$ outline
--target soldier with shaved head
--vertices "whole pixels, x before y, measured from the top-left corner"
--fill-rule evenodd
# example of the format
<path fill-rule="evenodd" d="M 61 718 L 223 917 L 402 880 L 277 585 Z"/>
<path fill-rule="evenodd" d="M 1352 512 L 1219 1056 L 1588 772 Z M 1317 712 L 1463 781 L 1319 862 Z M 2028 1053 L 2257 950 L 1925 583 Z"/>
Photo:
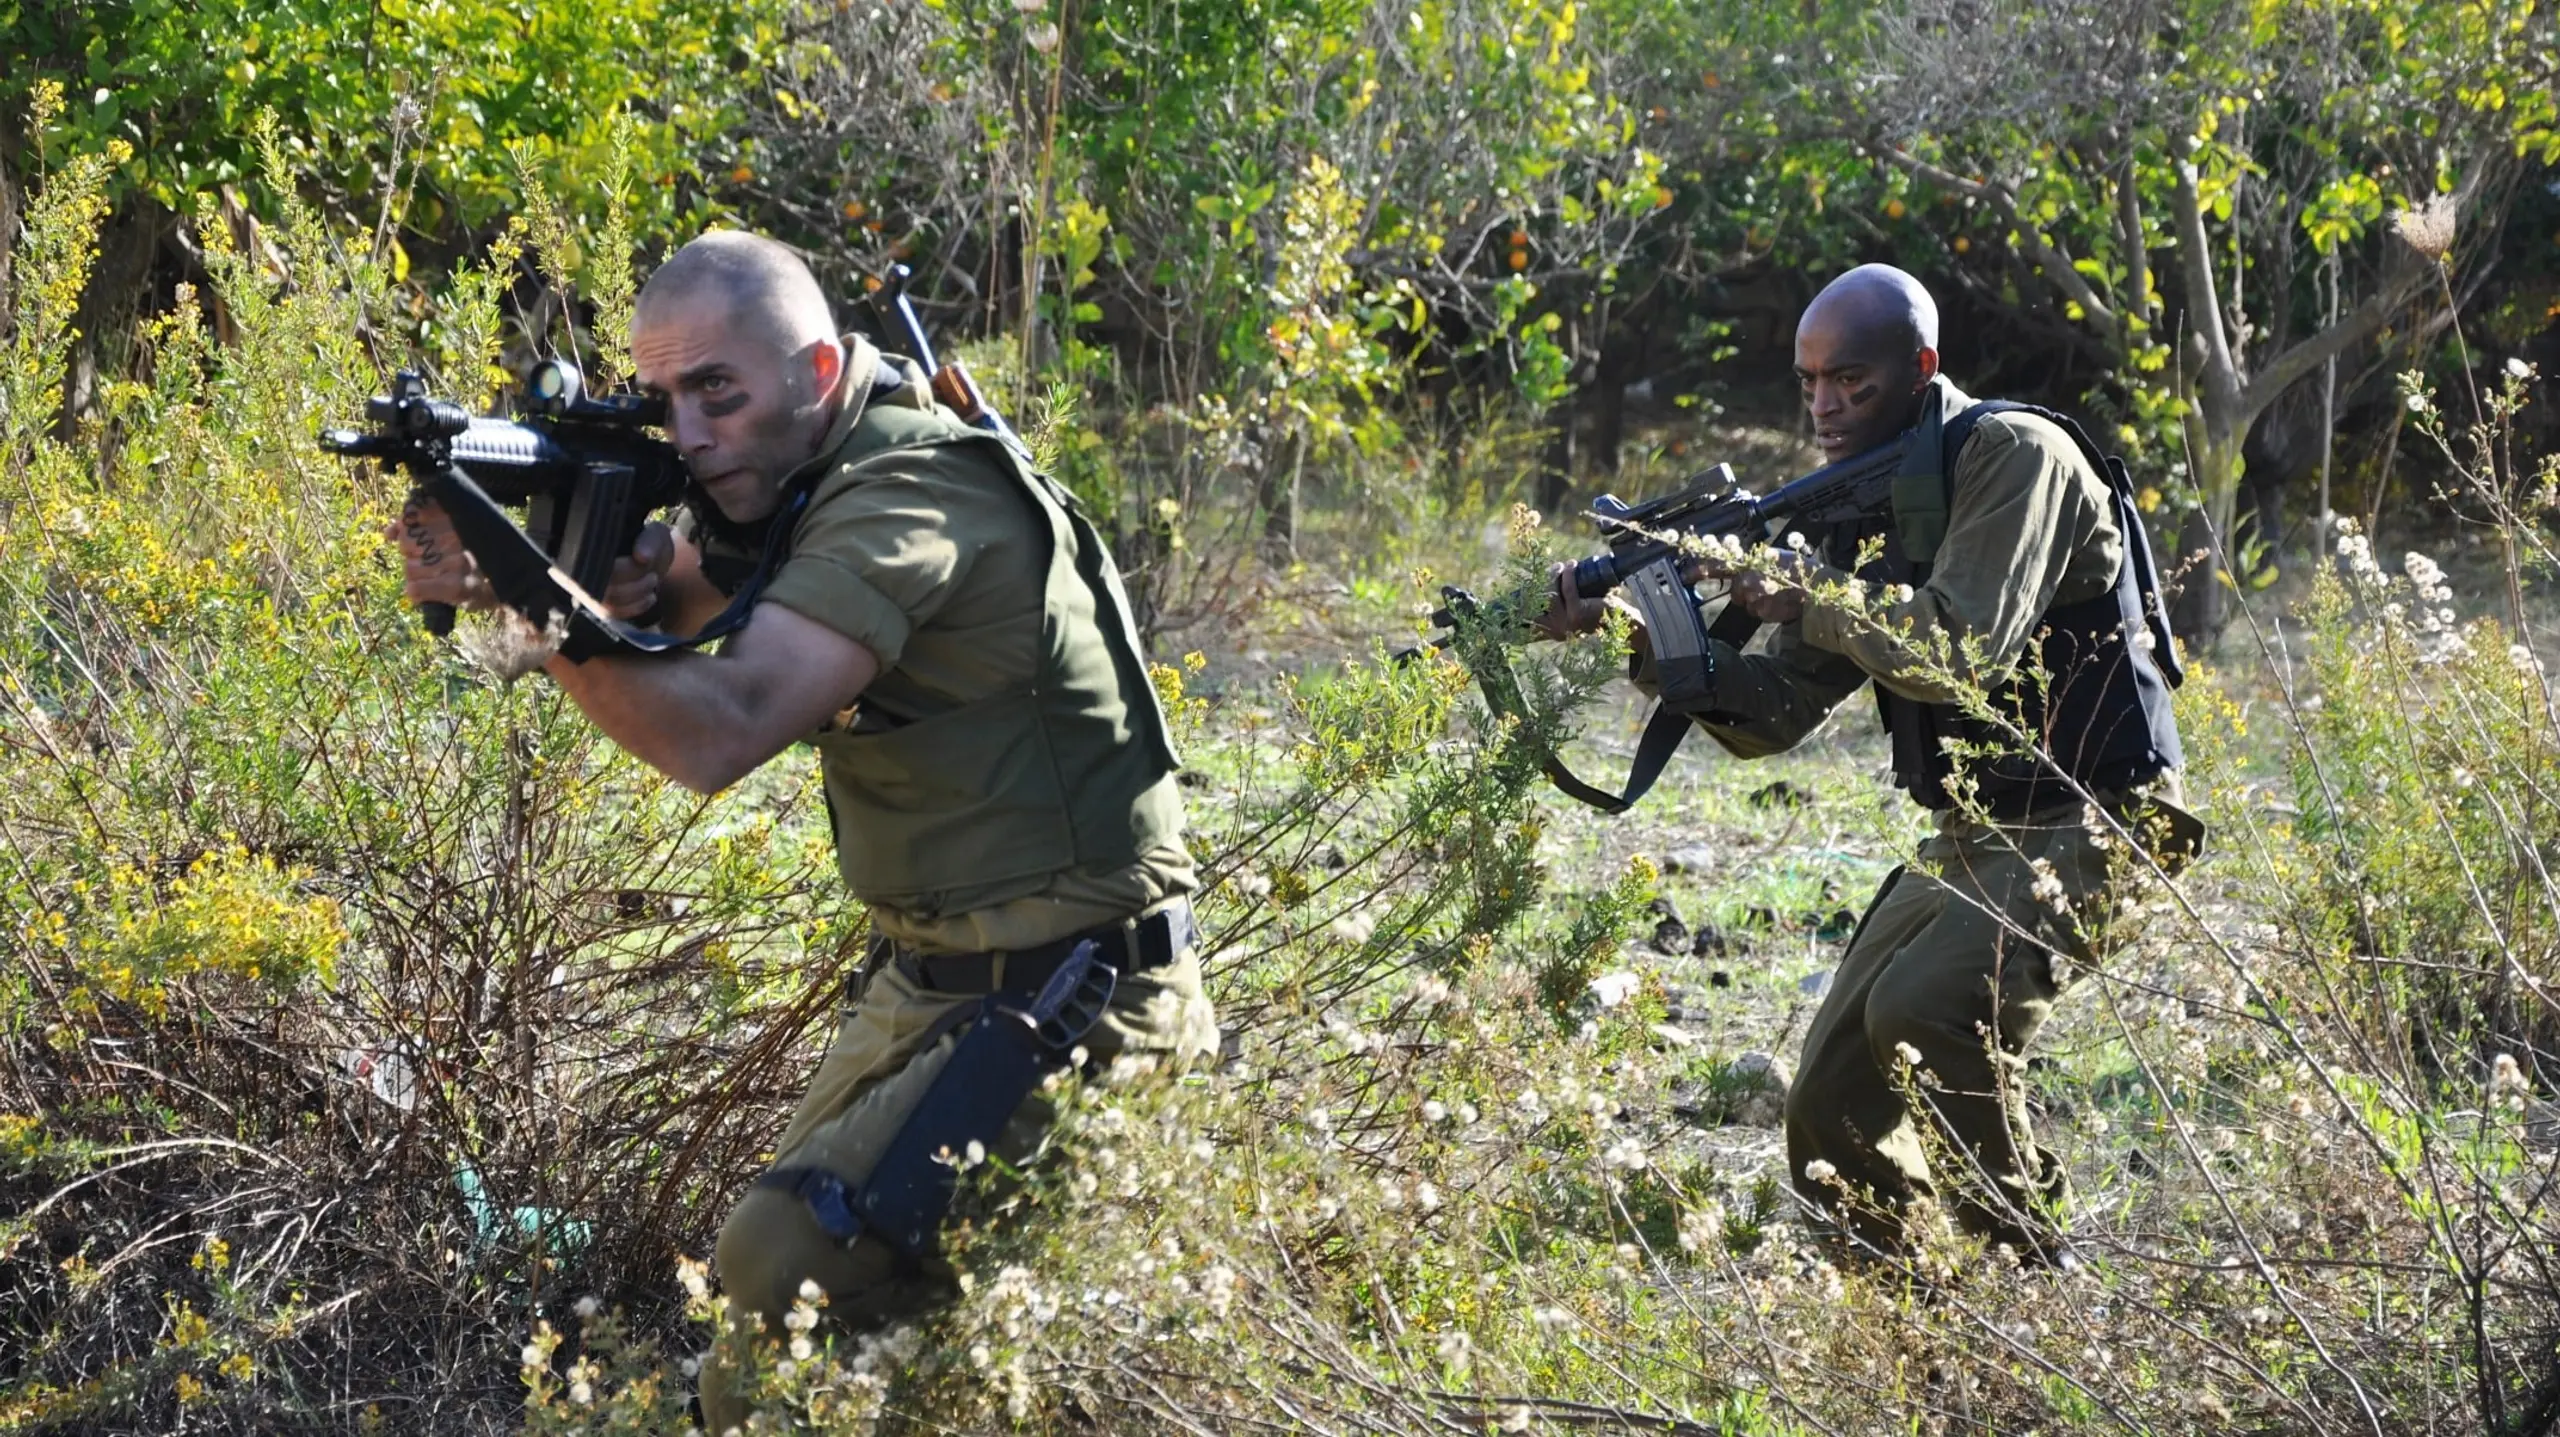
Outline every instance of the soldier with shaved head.
<path fill-rule="evenodd" d="M 1740 564 L 1707 566 L 1772 633 L 1762 652 L 1713 643 L 1713 691 L 1690 707 L 1693 721 L 1739 758 L 1776 754 L 1804 740 L 1859 688 L 1871 685 L 1892 743 L 1895 783 L 1936 815 L 1936 833 L 1876 893 L 1809 1028 L 1784 1115 L 1791 1179 L 1807 1206 L 1869 1253 L 1904 1252 L 1938 1214 L 2029 1261 L 2064 1261 L 2065 1170 L 2034 1138 L 2022 1098 L 2026 1051 L 2052 1008 L 2069 961 L 2091 961 L 2110 903 L 2112 832 L 2134 835 L 2174 862 L 2195 850 L 2202 828 L 2177 805 L 2180 746 L 2167 695 L 2178 674 L 2143 530 L 2122 470 L 2062 416 L 2027 406 L 1973 401 L 1939 373 L 1937 306 L 1915 278 L 1887 265 L 1864 265 L 1837 278 L 1807 307 L 1797 330 L 1794 365 L 1816 445 L 1832 463 L 1899 441 L 1907 445 L 1890 515 Z"/>
<path fill-rule="evenodd" d="M 989 1130 L 986 1153 L 1010 1166 L 1033 1156 L 1056 1114 L 1040 1091 L 989 1098 L 1023 1077 L 1011 1054 L 972 1044 L 990 1015 L 1057 1009 L 1060 994 L 1104 993 L 1078 1039 L 1090 1061 L 1180 1067 L 1216 1050 L 1186 897 L 1194 887 L 1169 737 L 1112 557 L 1065 492 L 1000 439 L 938 406 L 921 371 L 837 330 L 823 292 L 795 253 L 758 235 L 714 231 L 678 249 L 642 288 L 629 341 L 639 384 L 667 400 L 666 430 L 699 490 L 681 526 L 646 531 L 602 600 L 615 614 L 694 634 L 743 594 L 749 617 L 712 652 L 549 661 L 545 670 L 614 741 L 690 790 L 716 793 L 802 742 L 817 753 L 844 881 L 870 915 L 874 943 L 840 1027 L 764 1176 L 738 1202 L 717 1240 L 717 1269 L 740 1322 L 773 1334 L 806 1283 L 825 1291 L 831 1318 L 872 1328 L 952 1298 L 957 1284 L 929 1229 L 884 1227 L 883 1214 L 913 1212 L 916 1186 L 949 1173 L 915 1155 L 958 1152 L 973 1121 Z M 402 528 L 412 601 L 487 604 L 467 557 L 431 515 Z M 731 1373 L 715 1363 L 702 1379 L 706 1427 L 721 1433 L 747 1415 Z"/>

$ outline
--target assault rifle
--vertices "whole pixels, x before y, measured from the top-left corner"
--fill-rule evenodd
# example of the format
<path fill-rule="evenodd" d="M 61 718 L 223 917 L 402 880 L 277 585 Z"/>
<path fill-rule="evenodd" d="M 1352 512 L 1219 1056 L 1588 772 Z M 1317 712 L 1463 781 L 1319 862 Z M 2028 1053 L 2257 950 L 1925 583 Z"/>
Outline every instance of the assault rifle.
<path fill-rule="evenodd" d="M 1543 758 L 1549 780 L 1571 797 L 1613 814 L 1627 810 L 1653 785 L 1714 688 L 1714 641 L 1740 648 L 1761 625 L 1740 603 L 1729 603 L 1710 625 L 1684 567 L 1696 540 L 1733 538 L 1754 545 L 1793 531 L 1812 531 L 1892 513 L 1897 488 L 1942 495 L 1941 416 L 1933 387 L 1920 423 L 1891 442 L 1803 475 L 1762 496 L 1741 486 L 1729 464 L 1717 464 L 1670 495 L 1633 505 L 1607 494 L 1595 501 L 1589 514 L 1608 535 L 1609 549 L 1569 564 L 1559 581 L 1586 600 L 1623 588 L 1646 628 L 1664 700 L 1647 724 L 1625 789 L 1613 795 L 1576 777 L 1552 751 Z M 1454 648 L 1477 679 L 1489 705 L 1499 714 L 1522 717 L 1528 710 L 1502 648 L 1528 639 L 1537 608 L 1517 600 L 1482 602 L 1463 588 L 1447 587 L 1431 621 L 1443 629 L 1425 648 Z"/>
<path fill-rule="evenodd" d="M 422 376 L 405 370 L 396 375 L 390 393 L 368 400 L 366 428 L 329 428 L 320 434 L 321 447 L 347 458 L 372 458 L 407 471 L 413 482 L 407 508 L 431 501 L 442 507 L 498 599 L 539 628 L 562 621 L 569 631 L 562 650 L 575 658 L 625 647 L 668 648 L 675 642 L 634 630 L 607 615 L 599 602 L 617 560 L 628 554 L 651 514 L 687 498 L 691 480 L 676 448 L 647 432 L 665 422 L 665 400 L 640 394 L 589 396 L 575 364 L 554 358 L 534 367 L 518 400 L 519 419 L 473 416 L 457 404 L 429 396 Z M 421 605 L 424 626 L 440 636 L 455 622 L 451 605 Z M 507 511 L 511 506 L 526 512 L 522 528 Z"/>
<path fill-rule="evenodd" d="M 556 358 L 535 367 L 517 401 L 517 419 L 472 416 L 453 402 L 430 397 L 419 374 L 398 373 L 390 394 L 367 401 L 367 429 L 331 428 L 320 435 L 322 447 L 349 458 L 374 458 L 406 470 L 414 481 L 408 504 L 439 503 L 498 600 L 539 629 L 562 625 L 561 652 L 576 660 L 598 654 L 651 654 L 698 646 L 742 628 L 779 555 L 774 542 L 792 529 L 788 520 L 767 525 L 765 560 L 718 617 L 690 636 L 673 636 L 610 616 L 599 602 L 618 560 L 629 553 L 651 514 L 681 501 L 693 505 L 706 526 L 718 527 L 717 511 L 694 484 L 676 447 L 647 432 L 665 425 L 666 400 L 643 394 L 588 395 L 576 365 Z M 896 265 L 875 297 L 926 372 L 937 401 L 1026 455 L 1024 444 L 960 364 L 939 365 L 906 293 L 908 270 Z M 455 617 L 449 604 L 421 605 L 423 623 L 435 635 L 450 633 Z M 900 376 L 885 366 L 873 383 L 894 385 Z M 521 527 L 507 510 L 523 510 Z"/>
<path fill-rule="evenodd" d="M 722 522 L 672 445 L 648 432 L 666 423 L 666 400 L 645 394 L 588 395 L 576 365 L 557 358 L 536 366 L 517 400 L 518 419 L 472 416 L 459 405 L 429 396 L 422 376 L 402 370 L 388 393 L 367 401 L 367 429 L 329 428 L 319 436 L 322 447 L 347 458 L 373 458 L 408 471 L 414 484 L 406 507 L 440 504 L 498 600 L 539 629 L 563 628 L 559 651 L 576 661 L 599 654 L 658 654 L 705 644 L 742 628 L 779 558 L 807 489 L 790 496 L 791 511 L 765 526 L 765 557 L 720 614 L 692 635 L 676 636 L 611 617 L 598 597 L 654 512 L 679 502 L 690 504 L 706 527 Z M 873 296 L 927 375 L 936 400 L 1028 458 L 1029 450 L 960 364 L 940 365 L 905 291 L 910 272 L 900 264 Z M 422 621 L 437 636 L 451 632 L 455 616 L 450 605 L 421 604 Z M 885 363 L 870 384 L 895 388 L 904 375 Z M 522 527 L 507 511 L 524 510 Z"/>
<path fill-rule="evenodd" d="M 957 360 L 948 365 L 940 364 L 907 292 L 912 270 L 904 264 L 893 264 L 870 298 L 887 323 L 896 328 L 909 353 L 926 372 L 935 401 L 959 416 L 964 422 L 991 433 L 1027 459 L 1031 453 L 1025 443 L 986 398 L 965 366 Z"/>

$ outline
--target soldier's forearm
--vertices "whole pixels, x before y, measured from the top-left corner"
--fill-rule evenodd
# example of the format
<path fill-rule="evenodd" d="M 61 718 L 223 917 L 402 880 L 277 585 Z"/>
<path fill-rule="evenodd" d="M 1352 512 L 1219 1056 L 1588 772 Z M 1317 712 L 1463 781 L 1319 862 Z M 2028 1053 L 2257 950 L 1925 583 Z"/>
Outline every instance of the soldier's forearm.
<path fill-rule="evenodd" d="M 877 654 L 866 646 L 779 604 L 759 604 L 747 625 L 725 640 L 716 656 L 697 651 L 646 658 L 600 659 L 577 665 L 554 655 L 545 668 L 613 741 L 688 789 L 709 795 L 731 785 L 853 703 L 883 668 Z"/>
<path fill-rule="evenodd" d="M 1922 703 L 1956 702 L 1966 691 L 1972 676 L 1960 646 L 1917 643 L 1885 627 L 1893 618 L 1879 620 L 1832 604 L 1819 602 L 1808 607 L 1803 629 L 1808 643 L 1846 658 L 1873 680 L 1899 697 Z M 1917 599 L 1888 611 L 1911 623 L 1911 612 L 1921 601 Z M 1930 655 L 1943 646 L 1944 662 L 1933 662 Z"/>
<path fill-rule="evenodd" d="M 733 753 L 736 736 L 752 729 L 746 708 L 754 696 L 724 678 L 717 660 L 695 652 L 642 658 L 598 658 L 576 664 L 555 655 L 545 665 L 546 671 L 608 738 L 679 785 L 706 795 L 727 787 L 770 756 Z"/>
<path fill-rule="evenodd" d="M 1860 680 L 1854 670 L 1842 670 L 1837 659 L 1806 669 L 1801 653 L 1792 660 L 1765 654 L 1748 654 L 1718 639 L 1710 646 L 1716 678 L 1711 708 L 1714 718 L 1696 717 L 1697 725 L 1737 758 L 1755 758 L 1789 750 L 1819 728 Z M 1650 652 L 1639 646 L 1630 678 L 1648 695 L 1659 697 L 1652 678 Z"/>
<path fill-rule="evenodd" d="M 1715 710 L 1719 721 L 1699 720 L 1699 726 L 1734 756 L 1748 760 L 1790 750 L 1823 725 L 1837 704 L 1836 697 L 1806 692 L 1799 676 L 1764 655 L 1748 655 L 1729 650 L 1719 654 Z"/>

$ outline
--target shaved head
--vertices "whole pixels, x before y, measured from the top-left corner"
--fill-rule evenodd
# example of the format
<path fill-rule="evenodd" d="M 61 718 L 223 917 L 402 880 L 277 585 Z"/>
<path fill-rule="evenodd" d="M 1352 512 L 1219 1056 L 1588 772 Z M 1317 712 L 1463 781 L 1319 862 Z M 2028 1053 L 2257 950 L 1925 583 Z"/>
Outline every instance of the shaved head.
<path fill-rule="evenodd" d="M 1904 358 L 1938 346 L 1938 314 L 1933 298 L 1915 277 L 1891 265 L 1867 264 L 1846 272 L 1824 288 L 1809 305 L 1801 322 L 1806 327 L 1823 324 L 1853 344 L 1868 347 L 1874 358 Z"/>
<path fill-rule="evenodd" d="M 666 428 L 701 490 L 734 522 L 753 523 L 777 511 L 787 484 L 815 458 L 843 404 L 847 356 L 823 293 L 802 259 L 782 244 L 738 231 L 713 231 L 682 246 L 653 274 L 637 298 L 630 347 L 638 385 L 668 401 Z"/>
<path fill-rule="evenodd" d="M 637 300 L 638 322 L 641 327 L 695 299 L 709 300 L 726 313 L 731 327 L 742 334 L 768 337 L 780 353 L 793 353 L 814 342 L 835 340 L 837 333 L 831 309 L 813 274 L 795 252 L 774 240 L 739 231 L 710 231 L 683 245 L 648 279 Z"/>
<path fill-rule="evenodd" d="M 1820 292 L 1802 315 L 1796 334 L 1796 370 L 1820 450 L 1834 462 L 1887 442 L 1917 419 L 1921 397 L 1938 371 L 1938 315 L 1934 301 L 1917 279 L 1893 266 L 1870 263 L 1843 274 Z"/>

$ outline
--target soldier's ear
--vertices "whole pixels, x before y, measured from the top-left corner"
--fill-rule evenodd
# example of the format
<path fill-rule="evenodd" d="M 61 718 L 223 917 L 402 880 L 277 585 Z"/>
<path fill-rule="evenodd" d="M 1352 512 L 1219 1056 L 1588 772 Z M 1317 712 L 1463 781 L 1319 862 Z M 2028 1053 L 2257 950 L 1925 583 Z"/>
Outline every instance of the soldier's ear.
<path fill-rule="evenodd" d="M 1940 368 L 1940 357 L 1937 350 L 1930 346 L 1922 346 L 1917 352 L 1916 358 L 1919 387 L 1924 387 L 1938 375 Z"/>
<path fill-rule="evenodd" d="M 846 363 L 844 348 L 840 340 L 823 338 L 812 342 L 809 348 L 808 355 L 816 395 L 823 396 L 832 392 L 844 374 Z"/>

